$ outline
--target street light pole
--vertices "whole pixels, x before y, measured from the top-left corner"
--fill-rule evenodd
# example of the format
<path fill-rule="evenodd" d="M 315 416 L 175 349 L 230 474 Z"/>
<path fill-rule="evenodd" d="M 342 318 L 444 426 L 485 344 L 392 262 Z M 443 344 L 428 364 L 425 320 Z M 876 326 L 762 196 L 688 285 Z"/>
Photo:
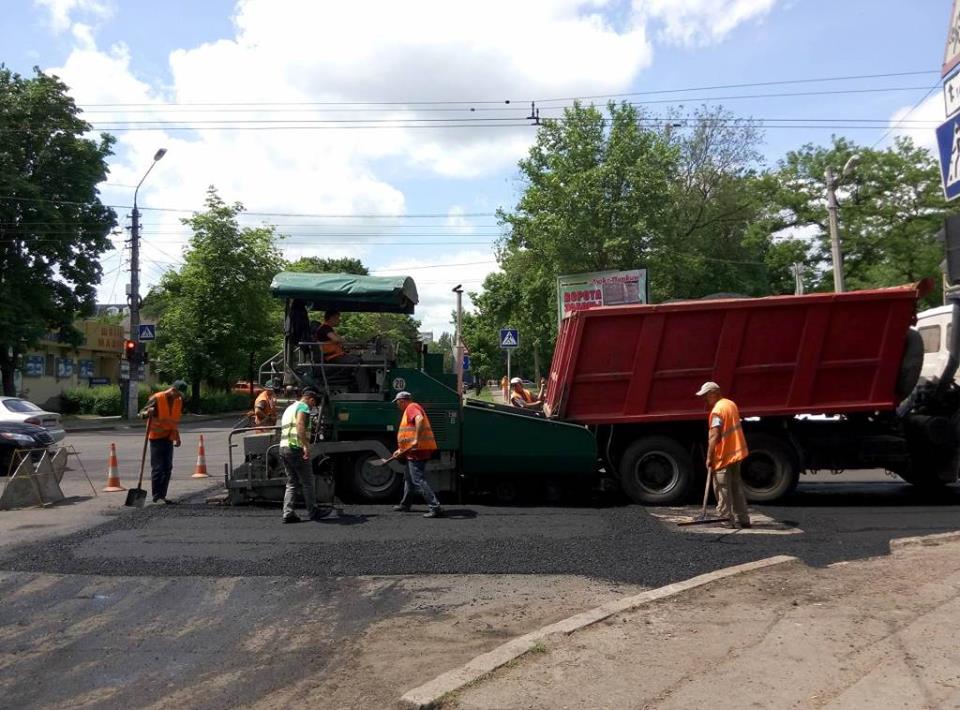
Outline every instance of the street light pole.
<path fill-rule="evenodd" d="M 139 279 L 139 262 L 140 216 L 137 204 L 138 191 L 141 186 L 156 164 L 167 152 L 165 148 L 160 148 L 155 154 L 152 163 L 137 185 L 135 189 L 131 219 L 131 265 L 130 298 L 130 339 L 137 343 L 135 351 L 139 356 L 140 351 L 139 336 L 140 314 Z M 128 392 L 127 419 L 135 419 L 138 414 L 138 395 L 137 376 L 139 369 L 139 359 L 131 364 Z"/>
<path fill-rule="evenodd" d="M 834 174 L 832 167 L 828 167 L 825 172 L 825 176 L 827 192 L 827 204 L 832 256 L 833 273 L 835 292 L 840 293 L 845 290 L 842 256 L 839 239 L 838 220 L 837 214 L 838 206 L 836 195 L 836 189 L 839 183 Z"/>
<path fill-rule="evenodd" d="M 829 227 L 830 233 L 835 292 L 839 293 L 844 292 L 845 286 L 842 256 L 839 238 L 838 219 L 838 203 L 836 195 L 837 187 L 852 174 L 860 160 L 860 155 L 853 155 L 847 161 L 839 177 L 835 177 L 833 167 L 827 167 L 825 173 L 826 191 Z"/>

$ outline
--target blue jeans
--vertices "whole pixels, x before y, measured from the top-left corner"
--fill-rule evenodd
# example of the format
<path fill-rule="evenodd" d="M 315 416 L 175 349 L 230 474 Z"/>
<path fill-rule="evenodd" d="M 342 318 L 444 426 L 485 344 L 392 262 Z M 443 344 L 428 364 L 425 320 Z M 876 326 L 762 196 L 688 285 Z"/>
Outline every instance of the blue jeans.
<path fill-rule="evenodd" d="M 174 443 L 169 439 L 153 439 L 149 441 L 151 465 L 151 480 L 152 496 L 154 501 L 167 497 L 168 488 L 172 473 Z"/>
<path fill-rule="evenodd" d="M 401 505 L 409 506 L 411 495 L 414 491 L 420 494 L 431 510 L 440 509 L 440 504 L 436 496 L 425 480 L 426 460 L 412 460 L 408 459 L 404 479 L 404 490 Z"/>

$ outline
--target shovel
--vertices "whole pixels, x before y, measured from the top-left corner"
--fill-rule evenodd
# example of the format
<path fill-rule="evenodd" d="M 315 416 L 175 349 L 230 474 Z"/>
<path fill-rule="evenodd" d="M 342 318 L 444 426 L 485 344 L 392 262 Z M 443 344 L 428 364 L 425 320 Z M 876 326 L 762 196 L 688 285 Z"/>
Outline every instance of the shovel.
<path fill-rule="evenodd" d="M 128 490 L 127 496 L 124 506 L 131 507 L 143 508 L 145 504 L 147 493 L 142 487 L 143 478 L 148 441 L 152 417 L 148 417 L 144 438 L 140 467 L 138 484 L 137 488 Z"/>
<path fill-rule="evenodd" d="M 373 460 L 369 462 L 369 465 L 377 467 L 383 466 L 387 464 L 396 459 L 396 456 L 391 456 L 390 458 L 384 459 L 382 458 Z"/>
<path fill-rule="evenodd" d="M 698 516 L 690 520 L 678 522 L 677 525 L 681 526 L 703 524 L 709 524 L 723 521 L 719 518 L 707 518 L 706 511 L 713 474 L 713 470 L 708 468 L 705 486 L 702 509 Z"/>

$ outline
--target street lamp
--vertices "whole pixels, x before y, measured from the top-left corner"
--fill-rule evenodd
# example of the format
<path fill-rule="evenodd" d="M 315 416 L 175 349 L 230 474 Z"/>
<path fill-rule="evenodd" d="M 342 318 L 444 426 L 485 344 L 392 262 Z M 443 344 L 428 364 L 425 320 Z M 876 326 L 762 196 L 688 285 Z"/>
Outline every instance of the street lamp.
<path fill-rule="evenodd" d="M 139 211 L 137 205 L 138 192 L 141 186 L 156 164 L 168 151 L 164 148 L 159 148 L 154 155 L 153 161 L 137 185 L 134 193 L 133 208 L 131 218 L 131 270 L 130 293 L 130 339 L 137 343 L 136 351 L 138 355 L 142 352 L 139 345 L 140 306 L 139 289 Z M 128 395 L 127 418 L 132 419 L 136 418 L 138 411 L 138 388 L 135 384 L 140 362 L 139 359 L 132 363 L 128 389 Z"/>
<path fill-rule="evenodd" d="M 836 178 L 832 167 L 826 167 L 825 178 L 827 194 L 827 202 L 832 253 L 832 258 L 835 292 L 839 293 L 845 291 L 842 256 L 840 247 L 837 215 L 838 205 L 836 194 L 836 190 L 843 181 L 852 175 L 860 160 L 860 156 L 855 154 L 849 158 L 843 168 L 840 176 Z"/>

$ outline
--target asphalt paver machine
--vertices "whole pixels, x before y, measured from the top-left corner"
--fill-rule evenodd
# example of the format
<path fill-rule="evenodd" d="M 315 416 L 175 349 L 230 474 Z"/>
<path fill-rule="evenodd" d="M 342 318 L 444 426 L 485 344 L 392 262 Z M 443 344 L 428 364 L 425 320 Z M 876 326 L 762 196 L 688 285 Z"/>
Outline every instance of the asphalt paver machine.
<path fill-rule="evenodd" d="M 596 445 L 593 434 L 581 425 L 552 421 L 515 408 L 463 399 L 458 393 L 456 376 L 443 371 L 443 355 L 419 349 L 416 367 L 398 365 L 396 344 L 381 336 L 365 343 L 346 344 L 349 351 L 361 356 L 359 364 L 342 365 L 328 361 L 312 337 L 311 317 L 318 321 L 324 311 L 413 314 L 418 298 L 415 282 L 409 277 L 376 277 L 342 274 L 317 274 L 282 272 L 272 280 L 271 295 L 284 300 L 284 348 L 260 368 L 260 381 L 281 381 L 289 396 L 309 384 L 321 391 L 321 401 L 314 415 L 315 442 L 311 447 L 320 500 L 333 500 L 333 493 L 352 501 L 385 502 L 398 499 L 403 486 L 403 464 L 373 465 L 394 451 L 400 416 L 392 401 L 397 391 L 406 390 L 425 408 L 438 444 L 437 456 L 427 464 L 427 478 L 437 492 L 461 491 L 468 485 L 513 486 L 519 478 L 543 476 L 591 476 L 597 469 Z M 226 481 L 229 503 L 282 500 L 285 478 L 279 456 L 279 428 L 239 429 L 230 434 Z"/>

